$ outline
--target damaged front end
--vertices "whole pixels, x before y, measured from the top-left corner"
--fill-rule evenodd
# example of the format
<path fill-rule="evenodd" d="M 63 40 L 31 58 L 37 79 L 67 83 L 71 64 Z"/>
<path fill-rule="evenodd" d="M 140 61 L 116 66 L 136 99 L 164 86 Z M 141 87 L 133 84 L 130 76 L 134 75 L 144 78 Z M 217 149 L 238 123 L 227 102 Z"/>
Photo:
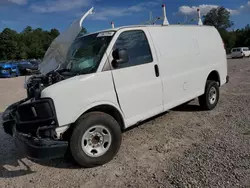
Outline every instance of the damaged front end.
<path fill-rule="evenodd" d="M 15 112 L 18 105 L 27 101 L 29 99 L 24 99 L 24 100 L 17 102 L 11 105 L 3 112 L 2 117 L 2 121 L 3 127 L 5 132 L 10 135 L 13 136 L 14 129 L 16 124 L 15 117 L 14 119 L 15 115 L 13 115 L 13 112 Z"/>
<path fill-rule="evenodd" d="M 41 75 L 31 76 L 25 84 L 25 87 L 27 91 L 27 98 L 13 104 L 6 109 L 2 116 L 2 120 L 4 131 L 8 134 L 14 137 L 17 148 L 23 150 L 29 157 L 38 159 L 63 157 L 68 147 L 68 142 L 63 139 L 60 131 L 56 131 L 57 128 L 64 131 L 68 128 L 65 126 L 59 127 L 55 107 L 52 98 L 47 97 L 42 99 L 41 94 L 46 87 L 49 87 L 56 83 L 76 75 L 67 72 L 67 68 L 64 68 L 68 51 L 71 45 L 82 30 L 82 22 L 88 15 L 92 13 L 93 9 L 92 7 L 89 11 L 80 18 L 72 23 L 68 30 L 58 36 L 52 43 L 47 51 L 39 68 Z"/>
<path fill-rule="evenodd" d="M 28 98 L 13 104 L 6 109 L 2 116 L 3 126 L 5 132 L 10 135 L 14 137 L 15 143 L 18 149 L 20 149 L 31 158 L 41 159 L 46 158 L 52 158 L 63 157 L 67 149 L 68 143 L 69 142 L 58 139 L 55 130 L 58 126 L 54 105 L 52 99 L 47 98 L 39 99 L 30 99 Z"/>

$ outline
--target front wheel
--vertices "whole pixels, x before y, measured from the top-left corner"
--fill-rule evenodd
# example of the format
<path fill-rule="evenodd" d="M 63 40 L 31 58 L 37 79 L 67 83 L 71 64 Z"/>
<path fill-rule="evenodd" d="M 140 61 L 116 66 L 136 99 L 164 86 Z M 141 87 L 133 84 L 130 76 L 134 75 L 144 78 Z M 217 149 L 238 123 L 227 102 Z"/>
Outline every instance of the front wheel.
<path fill-rule="evenodd" d="M 115 119 L 111 116 L 107 114 L 100 112 L 91 112 L 84 115 L 76 122 L 76 126 L 72 134 L 70 141 L 70 150 L 73 157 L 78 164 L 84 167 L 93 167 L 97 166 L 102 165 L 112 160 L 117 153 L 120 147 L 121 143 L 121 130 L 120 126 Z"/>
<path fill-rule="evenodd" d="M 208 80 L 206 84 L 205 91 L 205 93 L 201 96 L 199 98 L 199 103 L 202 109 L 205 110 L 213 110 L 216 106 L 219 100 L 219 87 L 218 83 L 214 81 Z"/>

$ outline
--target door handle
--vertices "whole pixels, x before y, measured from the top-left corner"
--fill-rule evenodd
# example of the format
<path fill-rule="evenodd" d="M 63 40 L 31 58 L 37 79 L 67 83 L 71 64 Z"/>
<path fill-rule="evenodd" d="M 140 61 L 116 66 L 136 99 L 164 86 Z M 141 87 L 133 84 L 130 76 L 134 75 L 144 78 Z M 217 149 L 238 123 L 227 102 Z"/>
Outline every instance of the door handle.
<path fill-rule="evenodd" d="M 159 69 L 158 65 L 154 65 L 155 73 L 156 77 L 159 77 Z"/>

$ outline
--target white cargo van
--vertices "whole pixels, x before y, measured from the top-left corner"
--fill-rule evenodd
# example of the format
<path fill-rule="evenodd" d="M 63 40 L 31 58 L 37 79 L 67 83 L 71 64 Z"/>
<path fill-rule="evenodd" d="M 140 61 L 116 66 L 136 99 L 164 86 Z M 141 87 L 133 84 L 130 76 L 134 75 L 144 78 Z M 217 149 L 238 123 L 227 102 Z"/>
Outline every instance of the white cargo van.
<path fill-rule="evenodd" d="M 231 51 L 231 57 L 234 58 L 239 58 L 250 57 L 250 51 L 248 47 L 239 47 L 237 48 L 233 48 Z"/>
<path fill-rule="evenodd" d="M 143 25 L 114 28 L 85 35 L 81 35 L 80 31 L 84 17 L 73 23 L 70 28 L 53 42 L 47 52 L 40 68 L 42 75 L 32 77 L 26 82 L 27 98 L 14 104 L 7 108 L 3 115 L 3 125 L 6 133 L 14 135 L 18 148 L 23 148 L 31 158 L 62 157 L 68 148 L 75 160 L 82 166 L 91 167 L 104 164 L 113 159 L 120 147 L 122 130 L 140 122 L 198 97 L 201 109 L 206 110 L 211 110 L 215 108 L 219 99 L 219 88 L 228 82 L 226 52 L 221 38 L 215 27 L 205 26 L 179 25 Z"/>

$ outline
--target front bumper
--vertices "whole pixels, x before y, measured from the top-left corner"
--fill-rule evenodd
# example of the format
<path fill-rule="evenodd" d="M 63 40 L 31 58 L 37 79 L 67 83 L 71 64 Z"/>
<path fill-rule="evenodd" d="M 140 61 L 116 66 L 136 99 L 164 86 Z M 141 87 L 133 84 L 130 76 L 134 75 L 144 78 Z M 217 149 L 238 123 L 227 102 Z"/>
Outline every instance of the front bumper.
<path fill-rule="evenodd" d="M 34 138 L 30 136 L 22 134 L 23 133 L 16 132 L 14 137 L 15 143 L 15 144 L 19 150 L 30 158 L 33 159 L 51 159 L 64 157 L 65 154 L 68 147 L 68 142 L 66 141 L 58 141 L 50 139 L 42 139 Z"/>
<path fill-rule="evenodd" d="M 2 116 L 3 128 L 6 133 L 13 136 L 17 147 L 19 149 L 27 155 L 28 157 L 36 159 L 54 158 L 63 157 L 68 147 L 68 143 L 69 142 L 55 139 L 54 134 L 55 130 L 58 126 L 54 105 L 52 99 L 46 98 L 31 102 L 26 99 L 13 104 L 6 109 Z"/>

